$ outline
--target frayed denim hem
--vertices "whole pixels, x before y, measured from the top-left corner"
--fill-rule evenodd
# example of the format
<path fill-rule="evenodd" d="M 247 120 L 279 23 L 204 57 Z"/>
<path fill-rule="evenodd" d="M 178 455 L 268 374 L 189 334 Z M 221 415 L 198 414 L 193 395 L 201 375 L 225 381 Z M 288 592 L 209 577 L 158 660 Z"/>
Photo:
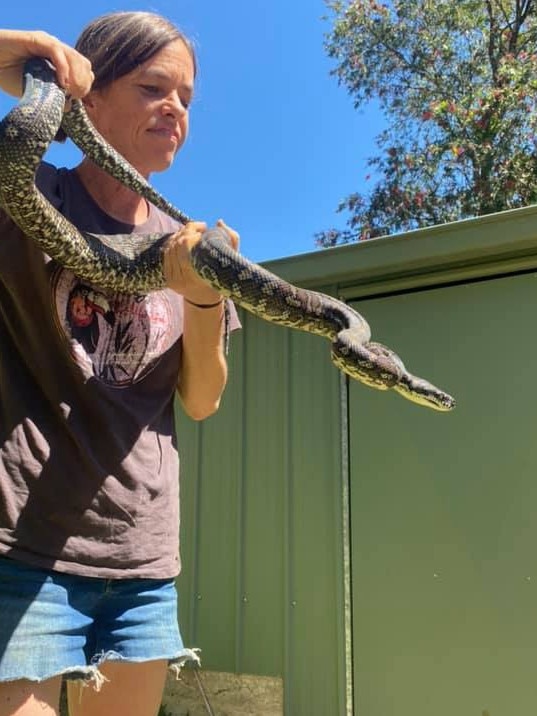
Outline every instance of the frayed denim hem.
<path fill-rule="evenodd" d="M 197 648 L 190 649 L 185 647 L 179 656 L 169 660 L 168 667 L 171 673 L 174 674 L 176 680 L 179 680 L 181 671 L 187 662 L 193 662 L 194 666 L 199 667 L 201 666 L 201 659 L 199 655 L 201 650 Z"/>
<path fill-rule="evenodd" d="M 107 661 L 122 661 L 126 663 L 143 663 L 147 659 L 132 659 L 124 657 L 117 652 L 113 650 L 97 654 L 92 658 L 90 666 L 71 667 L 60 674 L 64 679 L 71 681 L 78 681 L 84 686 L 91 686 L 97 693 L 108 680 L 101 672 L 99 668 L 101 664 Z M 185 647 L 178 655 L 168 660 L 168 669 L 174 676 L 177 681 L 180 677 L 180 672 L 187 662 L 193 662 L 194 665 L 199 667 L 202 663 L 199 655 L 200 649 L 196 648 L 190 649 Z"/>

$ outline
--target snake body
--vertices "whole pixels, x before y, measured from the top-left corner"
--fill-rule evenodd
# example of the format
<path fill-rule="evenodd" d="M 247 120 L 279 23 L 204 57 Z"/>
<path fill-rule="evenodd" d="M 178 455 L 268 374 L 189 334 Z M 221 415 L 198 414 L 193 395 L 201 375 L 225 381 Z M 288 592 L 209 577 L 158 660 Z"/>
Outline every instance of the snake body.
<path fill-rule="evenodd" d="M 168 202 L 98 134 L 86 115 L 81 102 L 73 100 L 65 112 L 65 93 L 57 85 L 54 70 L 46 60 L 34 58 L 25 65 L 25 88 L 23 97 L 0 123 L 0 205 L 27 236 L 34 240 L 42 251 L 82 278 L 102 287 L 127 292 L 145 292 L 165 287 L 161 249 L 170 234 L 103 236 L 79 231 L 48 202 L 35 186 L 35 175 L 41 159 L 60 127 L 98 165 L 171 216 L 185 224 L 190 218 Z M 361 315 L 343 302 L 322 293 L 296 287 L 248 260 L 231 248 L 222 229 L 209 229 L 191 251 L 191 261 L 198 274 L 212 286 L 251 313 L 273 323 L 322 336 L 331 341 L 333 362 L 343 372 L 366 385 L 381 390 L 393 389 L 411 401 L 441 411 L 451 410 L 455 403 L 451 396 L 427 381 L 409 373 L 398 355 L 384 345 L 371 341 L 370 326 Z"/>

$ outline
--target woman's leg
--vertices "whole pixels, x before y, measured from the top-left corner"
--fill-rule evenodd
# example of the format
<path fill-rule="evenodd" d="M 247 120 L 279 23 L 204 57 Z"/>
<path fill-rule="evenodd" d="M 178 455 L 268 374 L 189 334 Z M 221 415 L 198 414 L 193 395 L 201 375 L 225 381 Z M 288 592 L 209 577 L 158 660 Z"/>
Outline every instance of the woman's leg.
<path fill-rule="evenodd" d="M 106 680 L 98 691 L 77 681 L 68 681 L 69 716 L 102 716 L 107 713 L 113 716 L 156 716 L 160 707 L 166 676 L 168 663 L 166 659 L 138 663 L 129 663 L 117 661 L 107 661 L 99 664 L 99 670 Z"/>
<path fill-rule="evenodd" d="M 39 682 L 27 680 L 19 680 L 0 683 L 0 716 L 58 716 L 61 685 L 61 677 L 55 677 Z"/>

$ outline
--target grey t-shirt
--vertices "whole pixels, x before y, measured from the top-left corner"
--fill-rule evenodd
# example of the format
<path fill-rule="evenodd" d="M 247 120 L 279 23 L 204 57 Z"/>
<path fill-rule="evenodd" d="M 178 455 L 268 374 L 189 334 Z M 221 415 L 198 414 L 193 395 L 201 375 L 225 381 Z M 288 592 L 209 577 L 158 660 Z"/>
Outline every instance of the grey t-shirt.
<path fill-rule="evenodd" d="M 86 576 L 168 578 L 179 573 L 179 464 L 173 408 L 180 359 L 183 316 L 182 297 L 168 289 L 143 295 L 128 295 L 100 289 L 80 279 L 41 252 L 4 213 L 0 212 L 0 554 L 38 566 Z M 44 164 L 38 172 L 37 185 L 49 200 L 80 229 L 103 234 L 131 233 L 134 227 L 112 219 L 96 205 L 74 172 Z M 135 228 L 137 233 L 173 232 L 179 224 L 151 206 L 148 222 Z"/>

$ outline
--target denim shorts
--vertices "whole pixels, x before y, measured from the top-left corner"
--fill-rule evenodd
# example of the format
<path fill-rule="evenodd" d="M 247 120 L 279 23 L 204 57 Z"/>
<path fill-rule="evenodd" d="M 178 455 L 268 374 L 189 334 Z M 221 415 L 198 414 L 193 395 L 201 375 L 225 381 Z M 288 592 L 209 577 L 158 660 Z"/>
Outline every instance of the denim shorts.
<path fill-rule="evenodd" d="M 40 681 L 59 675 L 91 682 L 98 690 L 103 680 L 98 667 L 105 660 L 137 662 L 165 659 L 177 674 L 184 661 L 200 662 L 195 649 L 185 649 L 179 630 L 177 612 L 177 592 L 173 579 L 107 579 L 82 577 L 33 567 L 11 559 L 0 557 L 0 682 L 21 679 Z"/>

